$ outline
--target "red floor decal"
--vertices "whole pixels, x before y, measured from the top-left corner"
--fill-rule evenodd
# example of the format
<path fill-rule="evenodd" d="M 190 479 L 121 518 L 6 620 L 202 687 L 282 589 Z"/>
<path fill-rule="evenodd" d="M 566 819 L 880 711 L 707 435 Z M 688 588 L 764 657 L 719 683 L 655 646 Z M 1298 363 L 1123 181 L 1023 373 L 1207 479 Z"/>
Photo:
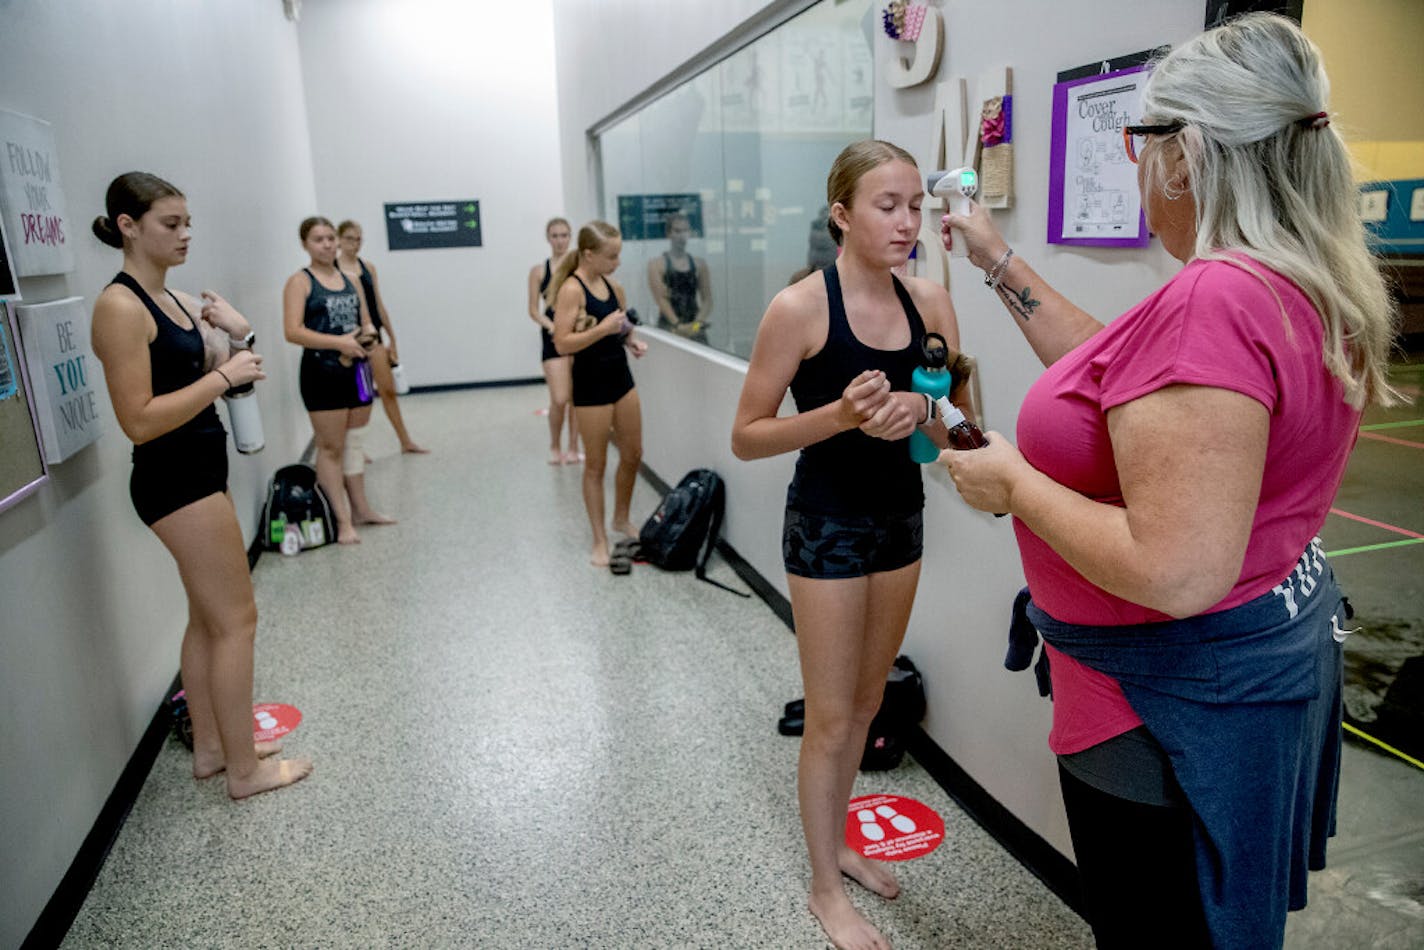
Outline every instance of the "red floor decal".
<path fill-rule="evenodd" d="M 944 838 L 944 823 L 942 818 L 927 806 L 915 800 L 892 795 L 874 795 L 851 800 L 848 807 L 845 836 L 848 846 L 869 858 L 884 861 L 902 861 L 923 857 L 937 848 Z"/>
<path fill-rule="evenodd" d="M 302 721 L 302 714 L 296 707 L 285 704 L 269 704 L 256 704 L 253 709 L 254 721 L 254 741 L 268 741 L 292 732 Z"/>

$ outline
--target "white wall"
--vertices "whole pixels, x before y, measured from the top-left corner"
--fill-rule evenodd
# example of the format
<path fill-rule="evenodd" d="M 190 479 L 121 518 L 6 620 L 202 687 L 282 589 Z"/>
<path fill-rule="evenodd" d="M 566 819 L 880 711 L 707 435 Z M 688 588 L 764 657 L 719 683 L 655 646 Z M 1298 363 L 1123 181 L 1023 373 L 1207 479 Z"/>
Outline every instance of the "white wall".
<path fill-rule="evenodd" d="M 0 5 L 0 107 L 44 118 L 53 124 L 78 267 L 69 275 L 21 280 L 22 292 L 32 302 L 79 294 L 91 300 L 121 266 L 120 255 L 91 237 L 87 224 L 103 210 L 104 191 L 114 175 L 134 169 L 158 173 L 186 191 L 195 228 L 189 263 L 169 274 L 171 285 L 191 291 L 217 288 L 252 320 L 272 378 L 259 388 L 268 448 L 253 458 L 232 454 L 231 486 L 246 537 L 252 537 L 260 495 L 272 470 L 295 458 L 310 435 L 297 393 L 294 357 L 281 352 L 279 292 L 294 256 L 286 235 L 315 202 L 295 31 L 278 1 L 224 0 L 193 4 L 153 0 L 8 0 Z M 187 607 L 172 560 L 132 511 L 128 493 L 130 447 L 103 396 L 109 429 L 99 442 L 53 469 L 50 484 L 0 517 L 0 722 L 0 905 L 0 946 L 18 946 L 59 883 L 177 671 Z"/>
<path fill-rule="evenodd" d="M 1010 525 L 964 507 L 942 474 L 926 468 L 926 558 L 905 648 L 924 672 L 929 699 L 928 734 L 998 800 L 1065 854 L 1071 853 L 1052 757 L 1046 746 L 1051 707 L 1037 696 L 1032 676 L 1003 671 L 1009 606 L 1023 579 Z M 964 0 L 942 0 L 948 40 L 938 77 L 974 76 L 994 65 L 1014 66 L 1017 205 L 995 215 L 1008 239 L 1042 276 L 1089 311 L 1109 319 L 1156 288 L 1176 267 L 1156 244 L 1145 250 L 1067 250 L 1045 244 L 1051 88 L 1057 71 L 1182 40 L 1200 30 L 1204 10 L 1199 0 L 1102 0 L 1092 5 L 1003 0 L 986 19 L 982 5 Z M 725 475 L 729 492 L 725 537 L 768 581 L 786 593 L 778 532 L 791 457 L 742 464 L 732 457 L 727 442 L 745 365 L 650 331 L 651 351 L 634 369 L 645 407 L 645 461 L 668 482 L 694 466 L 709 465 Z M 676 18 L 660 0 L 623 0 L 617 4 L 556 0 L 565 181 L 572 212 L 594 212 L 583 132 L 746 19 L 786 5 L 749 2 L 678 7 Z M 1012 434 L 1022 396 L 1041 370 L 1004 310 L 982 285 L 981 275 L 959 262 L 952 289 L 966 350 L 981 359 L 983 397 L 989 426 Z M 876 94 L 876 135 L 902 145 L 928 164 L 933 85 L 898 92 L 879 82 Z M 877 30 L 877 70 L 898 49 Z M 599 39 L 614 38 L 616 56 L 606 57 Z M 601 83 L 580 81 L 597 69 Z"/>
<path fill-rule="evenodd" d="M 349 217 L 364 225 L 364 257 L 376 264 L 411 384 L 424 385 L 539 377 L 538 332 L 527 316 L 527 272 L 549 252 L 543 237 L 546 219 L 564 213 L 556 111 L 554 50 L 551 0 L 401 0 L 305 0 L 299 30 L 318 202 L 283 231 L 292 270 L 306 262 L 295 231 L 300 217 L 317 212 L 336 222 Z M 383 217 L 384 203 L 477 198 L 480 204 L 483 247 L 388 251 Z"/>

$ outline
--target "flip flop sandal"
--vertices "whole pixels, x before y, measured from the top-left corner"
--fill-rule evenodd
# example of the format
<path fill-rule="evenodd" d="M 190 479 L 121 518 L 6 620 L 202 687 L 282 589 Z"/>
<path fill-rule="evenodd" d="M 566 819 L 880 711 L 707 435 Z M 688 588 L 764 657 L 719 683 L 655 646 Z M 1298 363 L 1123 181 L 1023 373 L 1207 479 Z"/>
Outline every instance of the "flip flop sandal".
<path fill-rule="evenodd" d="M 615 575 L 627 575 L 632 571 L 633 553 L 632 548 L 636 546 L 636 542 L 620 541 L 615 546 L 610 556 L 609 567 L 611 572 Z"/>

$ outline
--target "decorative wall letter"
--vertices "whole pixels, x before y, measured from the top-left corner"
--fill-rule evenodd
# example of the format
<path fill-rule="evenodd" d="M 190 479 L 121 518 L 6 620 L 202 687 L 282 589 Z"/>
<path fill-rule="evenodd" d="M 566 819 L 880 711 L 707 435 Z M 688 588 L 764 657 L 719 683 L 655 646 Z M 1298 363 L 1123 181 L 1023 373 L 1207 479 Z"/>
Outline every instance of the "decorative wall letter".
<path fill-rule="evenodd" d="M 909 88 L 931 80 L 938 71 L 944 44 L 944 26 L 940 11 L 931 7 L 918 7 L 913 9 L 918 20 L 919 11 L 923 9 L 923 20 L 913 41 L 913 61 L 898 55 L 892 55 L 886 61 L 886 81 L 893 88 Z M 899 42 L 909 44 L 890 33 Z M 891 25 L 887 20 L 887 34 Z"/>

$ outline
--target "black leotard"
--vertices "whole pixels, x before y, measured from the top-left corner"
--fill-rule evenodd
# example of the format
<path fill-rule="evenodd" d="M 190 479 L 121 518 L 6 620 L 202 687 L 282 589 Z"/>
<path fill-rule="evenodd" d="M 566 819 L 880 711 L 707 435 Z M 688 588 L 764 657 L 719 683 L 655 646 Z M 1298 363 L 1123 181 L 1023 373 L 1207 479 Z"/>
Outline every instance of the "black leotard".
<path fill-rule="evenodd" d="M 788 508 L 822 516 L 907 515 L 923 509 L 923 492 L 920 467 L 910 459 L 906 440 L 892 441 L 874 438 L 854 429 L 802 448 L 788 492 Z M 829 322 L 826 343 L 816 355 L 802 361 L 789 387 L 800 413 L 840 400 L 846 386 L 864 369 L 884 370 L 893 391 L 909 391 L 912 374 L 920 358 L 920 342 L 926 328 L 907 290 L 897 278 L 891 278 L 910 327 L 910 344 L 902 350 L 888 351 L 867 346 L 854 335 L 847 318 L 837 270 L 834 263 L 823 270 L 829 305 Z"/>
<path fill-rule="evenodd" d="M 635 387 L 628 365 L 622 335 L 610 335 L 600 339 L 574 355 L 572 374 L 573 391 L 572 399 L 574 406 L 595 406 L 615 403 Z M 596 298 L 577 275 L 573 275 L 585 292 L 585 311 L 599 322 L 620 309 L 618 298 L 605 276 L 602 280 L 609 296 L 603 300 Z"/>
<path fill-rule="evenodd" d="M 549 330 L 541 326 L 541 362 L 561 357 L 554 344 L 553 336 Z M 550 261 L 546 258 L 543 277 L 539 287 L 539 293 L 542 299 L 552 277 Z M 547 305 L 543 313 L 546 317 L 552 320 L 554 316 L 554 308 Z"/>
<path fill-rule="evenodd" d="M 662 279 L 667 291 L 668 302 L 680 323 L 689 323 L 696 318 L 699 310 L 698 301 L 699 282 L 696 258 L 688 254 L 689 269 L 685 271 L 676 270 L 673 265 L 671 255 L 665 252 L 663 256 L 665 265 Z M 660 311 L 658 325 L 662 329 L 672 329 L 675 325 Z M 690 338 L 706 343 L 705 331 L 700 330 Z"/>
<path fill-rule="evenodd" d="M 358 264 L 360 268 L 359 280 L 367 303 L 367 309 L 372 323 L 378 334 L 383 329 L 383 325 L 373 277 L 364 261 L 358 258 Z"/>
<path fill-rule="evenodd" d="M 180 426 L 134 447 L 130 492 L 135 509 L 144 523 L 148 525 L 208 495 L 226 491 L 228 468 L 225 432 L 214 405 L 210 404 Z M 197 322 L 170 291 L 169 295 L 194 325 L 188 330 L 177 325 L 156 303 L 132 276 L 122 271 L 112 281 L 129 289 L 146 306 L 158 329 L 149 349 L 152 394 L 156 397 L 181 390 L 204 376 L 205 349 Z"/>

